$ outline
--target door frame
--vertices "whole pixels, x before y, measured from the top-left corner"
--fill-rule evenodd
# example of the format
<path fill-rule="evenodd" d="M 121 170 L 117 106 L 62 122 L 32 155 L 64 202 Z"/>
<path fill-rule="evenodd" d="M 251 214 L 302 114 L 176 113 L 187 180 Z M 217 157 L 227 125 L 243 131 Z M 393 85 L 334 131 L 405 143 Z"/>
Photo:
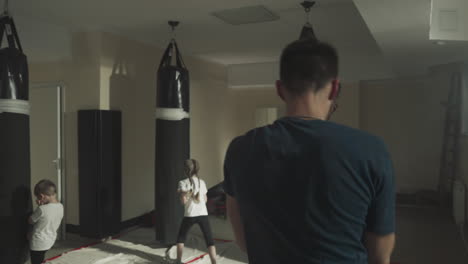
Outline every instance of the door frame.
<path fill-rule="evenodd" d="M 58 137 L 57 142 L 57 158 L 55 162 L 57 170 L 57 197 L 64 206 L 66 203 L 66 176 L 65 155 L 66 151 L 65 136 L 64 132 L 65 130 L 64 124 L 65 108 L 65 92 L 66 86 L 64 82 L 50 82 L 44 83 L 38 82 L 40 83 L 32 83 L 29 89 L 50 89 L 55 87 L 57 94 L 57 133 Z M 60 228 L 58 234 L 58 240 L 66 240 L 66 210 L 64 210 L 64 217 Z"/>

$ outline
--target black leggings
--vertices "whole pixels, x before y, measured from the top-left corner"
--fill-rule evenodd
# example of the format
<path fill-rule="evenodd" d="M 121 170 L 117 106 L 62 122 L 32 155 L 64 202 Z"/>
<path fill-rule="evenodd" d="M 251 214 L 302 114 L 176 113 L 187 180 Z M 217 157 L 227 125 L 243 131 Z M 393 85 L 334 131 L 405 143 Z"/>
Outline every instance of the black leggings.
<path fill-rule="evenodd" d="M 40 264 L 44 261 L 45 257 L 45 253 L 48 251 L 33 251 L 31 250 L 30 252 L 31 264 Z"/>
<path fill-rule="evenodd" d="M 211 229 L 209 223 L 208 216 L 200 216 L 196 217 L 184 217 L 180 228 L 177 240 L 177 243 L 185 243 L 186 238 L 189 230 L 194 224 L 198 224 L 199 225 L 204 236 L 207 247 L 213 246 L 214 245 L 214 241 L 213 241 Z"/>

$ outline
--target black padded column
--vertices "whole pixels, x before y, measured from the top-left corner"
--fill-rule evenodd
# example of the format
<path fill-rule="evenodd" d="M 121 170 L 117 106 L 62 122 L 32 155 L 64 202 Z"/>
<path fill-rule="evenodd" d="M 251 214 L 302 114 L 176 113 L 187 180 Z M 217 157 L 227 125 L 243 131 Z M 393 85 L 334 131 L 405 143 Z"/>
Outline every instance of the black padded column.
<path fill-rule="evenodd" d="M 101 238 L 113 235 L 120 231 L 121 211 L 121 112 L 117 111 L 103 110 L 80 110 L 78 113 L 78 149 L 79 171 L 79 192 L 80 234 L 83 236 L 95 238 Z"/>

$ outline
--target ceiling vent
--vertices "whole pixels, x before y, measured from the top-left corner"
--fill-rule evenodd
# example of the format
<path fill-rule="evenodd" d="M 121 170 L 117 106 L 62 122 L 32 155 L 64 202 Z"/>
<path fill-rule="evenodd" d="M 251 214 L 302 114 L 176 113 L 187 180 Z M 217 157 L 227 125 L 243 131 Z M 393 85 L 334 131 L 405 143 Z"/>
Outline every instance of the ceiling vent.
<path fill-rule="evenodd" d="M 271 21 L 278 20 L 280 17 L 272 12 L 262 5 L 252 6 L 232 9 L 222 10 L 217 12 L 211 13 L 216 17 L 220 19 L 226 23 L 233 25 L 239 25 L 246 24 L 259 23 Z"/>
<path fill-rule="evenodd" d="M 459 41 L 468 41 L 468 1 L 464 0 L 432 0 L 430 22 L 430 31 L 429 38 L 432 40 Z"/>

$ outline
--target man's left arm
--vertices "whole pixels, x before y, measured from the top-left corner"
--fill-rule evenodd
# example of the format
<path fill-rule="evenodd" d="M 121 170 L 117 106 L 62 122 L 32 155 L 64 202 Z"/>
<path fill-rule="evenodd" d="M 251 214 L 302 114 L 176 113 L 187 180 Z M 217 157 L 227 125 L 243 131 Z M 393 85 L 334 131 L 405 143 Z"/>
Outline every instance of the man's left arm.
<path fill-rule="evenodd" d="M 224 189 L 226 193 L 226 205 L 228 218 L 230 219 L 231 225 L 235 236 L 236 244 L 240 247 L 242 251 L 247 252 L 243 222 L 240 213 L 240 208 L 238 202 L 235 197 L 235 194 L 233 186 L 233 178 L 232 171 L 230 168 L 231 164 L 232 166 L 234 147 L 236 139 L 234 139 L 229 146 L 226 155 L 224 165 Z"/>
<path fill-rule="evenodd" d="M 247 251 L 246 246 L 244 231 L 244 229 L 242 221 L 240 214 L 239 206 L 237 200 L 233 197 L 229 195 L 227 195 L 227 213 L 231 223 L 235 237 L 236 243 L 241 249 L 241 250 L 245 252 Z"/>

